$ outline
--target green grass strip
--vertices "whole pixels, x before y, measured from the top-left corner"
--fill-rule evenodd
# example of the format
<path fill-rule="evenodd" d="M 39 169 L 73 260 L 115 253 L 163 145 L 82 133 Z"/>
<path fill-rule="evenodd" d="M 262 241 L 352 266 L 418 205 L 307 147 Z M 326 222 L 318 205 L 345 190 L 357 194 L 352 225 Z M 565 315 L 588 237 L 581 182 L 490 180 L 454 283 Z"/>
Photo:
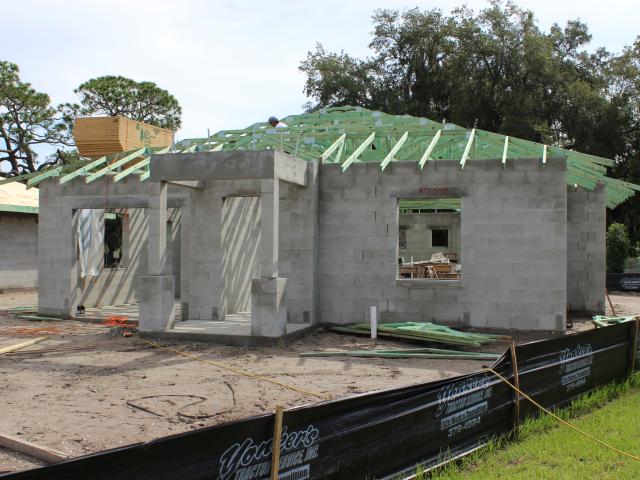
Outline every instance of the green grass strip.
<path fill-rule="evenodd" d="M 584 478 L 605 479 L 640 478 L 640 463 L 608 449 L 559 423 L 548 414 L 534 419 L 529 418 L 521 426 L 517 439 L 512 442 L 506 437 L 490 442 L 488 446 L 454 463 L 450 463 L 433 472 L 430 477 L 419 469 L 413 479 L 418 480 L 429 478 L 440 480 L 475 479 L 513 479 L 517 480 L 544 479 L 560 479 L 575 480 Z M 640 456 L 640 443 L 638 439 L 640 428 L 640 373 L 622 383 L 612 383 L 581 396 L 569 406 L 554 413 L 565 420 L 573 419 L 572 424 L 623 451 Z"/>

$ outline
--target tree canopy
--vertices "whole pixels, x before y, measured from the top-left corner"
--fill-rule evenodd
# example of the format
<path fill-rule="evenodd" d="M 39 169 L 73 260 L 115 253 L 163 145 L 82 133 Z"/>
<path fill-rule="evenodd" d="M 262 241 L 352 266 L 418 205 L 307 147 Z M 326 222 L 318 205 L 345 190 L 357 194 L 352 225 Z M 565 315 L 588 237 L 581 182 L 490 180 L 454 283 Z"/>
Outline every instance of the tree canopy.
<path fill-rule="evenodd" d="M 49 96 L 45 93 L 37 92 L 31 85 L 20 80 L 18 66 L 10 62 L 0 61 L 0 171 L 0 176 L 35 172 L 39 168 L 67 159 L 70 153 L 63 149 L 74 144 L 70 134 L 70 126 L 74 112 L 72 106 L 51 107 Z M 46 162 L 38 162 L 38 156 L 34 148 L 46 144 L 59 147 L 56 153 Z M 8 165 L 8 169 L 2 167 Z"/>
<path fill-rule="evenodd" d="M 373 16 L 373 37 L 369 45 L 372 54 L 366 58 L 355 58 L 345 52 L 327 52 L 320 44 L 300 63 L 300 69 L 306 76 L 304 91 L 311 101 L 305 106 L 309 110 L 331 106 L 357 105 L 394 114 L 409 114 L 491 131 L 614 159 L 616 163 L 611 175 L 636 183 L 640 181 L 640 38 L 617 55 L 602 48 L 588 48 L 591 38 L 587 25 L 577 20 L 570 20 L 563 26 L 555 24 L 546 32 L 540 28 L 533 12 L 511 3 L 494 0 L 483 10 L 476 12 L 466 7 L 460 7 L 447 14 L 438 9 L 376 10 Z M 629 225 L 633 240 L 640 240 L 640 199 L 632 198 L 609 216 Z"/>
<path fill-rule="evenodd" d="M 81 104 L 80 113 L 84 115 L 94 115 L 123 116 L 160 127 L 176 130 L 180 127 L 182 110 L 176 98 L 167 91 L 148 81 L 139 82 L 120 76 L 101 76 L 82 83 L 74 92 L 79 95 Z"/>

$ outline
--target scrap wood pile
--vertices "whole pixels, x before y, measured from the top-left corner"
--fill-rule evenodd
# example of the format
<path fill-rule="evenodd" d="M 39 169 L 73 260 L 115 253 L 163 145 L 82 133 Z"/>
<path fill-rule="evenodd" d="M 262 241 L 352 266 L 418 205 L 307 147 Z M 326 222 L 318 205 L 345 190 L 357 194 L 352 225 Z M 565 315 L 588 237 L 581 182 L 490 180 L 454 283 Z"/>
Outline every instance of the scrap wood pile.
<path fill-rule="evenodd" d="M 448 327 L 427 322 L 405 322 L 403 323 L 396 323 L 378 324 L 377 329 L 377 335 L 383 337 L 412 340 L 431 343 L 440 343 L 450 345 L 470 347 L 480 347 L 487 344 L 493 343 L 499 340 L 511 340 L 510 336 L 475 333 L 458 331 Z M 370 324 L 351 324 L 353 325 L 330 327 L 333 332 L 362 335 L 370 335 Z"/>
<path fill-rule="evenodd" d="M 454 347 L 480 347 L 501 340 L 511 340 L 510 336 L 464 332 L 428 322 L 405 322 L 401 323 L 395 323 L 377 324 L 377 336 L 388 338 L 415 341 L 429 344 L 433 343 L 442 344 Z M 452 349 L 432 348 L 428 348 L 333 351 L 309 352 L 300 353 L 300 357 L 367 357 L 390 358 L 414 358 L 452 360 L 497 360 L 501 355 L 491 353 Z M 371 329 L 369 324 L 352 324 L 345 326 L 333 326 L 330 330 L 339 333 L 371 336 Z"/>
<path fill-rule="evenodd" d="M 497 360 L 501 355 L 490 353 L 431 348 L 420 348 L 418 349 L 398 349 L 390 350 L 386 349 L 368 350 L 334 351 L 308 352 L 303 352 L 299 354 L 302 357 L 366 357 L 389 358 L 412 358 L 462 360 Z"/>
<path fill-rule="evenodd" d="M 618 324 L 633 321 L 638 317 L 636 316 L 629 316 L 609 317 L 607 316 L 597 315 L 593 317 L 593 321 L 597 328 L 599 328 Z"/>

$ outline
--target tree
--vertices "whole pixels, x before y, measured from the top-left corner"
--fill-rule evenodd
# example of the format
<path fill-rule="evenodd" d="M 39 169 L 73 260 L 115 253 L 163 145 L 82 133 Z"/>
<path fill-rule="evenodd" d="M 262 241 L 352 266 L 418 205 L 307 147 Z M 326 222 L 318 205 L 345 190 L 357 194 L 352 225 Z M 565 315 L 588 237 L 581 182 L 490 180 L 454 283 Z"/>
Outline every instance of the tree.
<path fill-rule="evenodd" d="M 181 126 L 181 108 L 176 98 L 167 91 L 158 87 L 155 83 L 145 81 L 139 82 L 120 76 L 103 76 L 83 82 L 74 92 L 80 96 L 81 108 L 79 112 L 83 115 L 96 115 L 123 116 L 160 127 L 176 130 Z"/>
<path fill-rule="evenodd" d="M 301 62 L 300 69 L 306 76 L 304 91 L 311 100 L 306 106 L 311 110 L 323 107 L 351 104 L 395 114 L 410 114 L 482 129 L 614 159 L 615 165 L 608 174 L 640 185 L 640 38 L 617 55 L 602 48 L 586 51 L 591 38 L 587 25 L 577 20 L 568 21 L 563 27 L 555 24 L 547 31 L 540 30 L 533 12 L 509 2 L 493 0 L 479 13 L 465 7 L 455 9 L 448 15 L 439 10 L 376 10 L 373 16 L 373 37 L 370 43 L 371 56 L 364 59 L 355 58 L 344 52 L 338 54 L 325 51 L 320 45 Z M 609 213 L 609 220 L 627 224 L 634 242 L 640 240 L 640 193 Z"/>
<path fill-rule="evenodd" d="M 36 91 L 30 84 L 20 81 L 18 65 L 0 60 L 0 171 L 3 164 L 9 164 L 9 170 L 0 172 L 0 176 L 9 176 L 33 172 L 45 167 L 59 162 L 68 155 L 63 148 L 74 145 L 70 133 L 70 127 L 74 111 L 72 106 L 51 107 L 49 95 Z M 38 165 L 38 156 L 33 148 L 45 144 L 58 146 L 60 154 Z"/>
<path fill-rule="evenodd" d="M 607 271 L 611 273 L 623 273 L 625 261 L 631 252 L 631 244 L 626 226 L 619 223 L 614 223 L 609 226 L 607 233 L 606 254 Z"/>

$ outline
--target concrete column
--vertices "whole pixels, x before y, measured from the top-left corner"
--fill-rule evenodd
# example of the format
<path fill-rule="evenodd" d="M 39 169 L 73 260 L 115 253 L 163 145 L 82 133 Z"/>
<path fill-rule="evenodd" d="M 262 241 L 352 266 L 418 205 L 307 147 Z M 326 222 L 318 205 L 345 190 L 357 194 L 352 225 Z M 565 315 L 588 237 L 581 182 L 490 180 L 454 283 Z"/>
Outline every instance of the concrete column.
<path fill-rule="evenodd" d="M 66 317 L 71 316 L 77 306 L 78 298 L 77 220 L 77 213 L 66 203 L 56 179 L 42 181 L 39 194 L 38 253 L 38 313 L 44 315 Z"/>
<path fill-rule="evenodd" d="M 261 278 L 278 278 L 278 273 L 279 223 L 279 179 L 272 180 L 261 180 Z"/>
<path fill-rule="evenodd" d="M 147 245 L 148 253 L 148 275 L 140 277 L 138 297 L 139 301 L 139 327 L 141 331 L 163 331 L 173 326 L 173 316 L 175 296 L 175 281 L 173 275 L 167 275 L 167 184 L 163 182 L 150 184 L 149 197 L 149 232 Z"/>
<path fill-rule="evenodd" d="M 167 184 L 164 182 L 154 183 L 150 183 L 149 200 L 149 226 L 148 249 L 148 273 L 151 275 L 160 275 L 166 272 L 167 264 L 167 240 L 166 236 L 167 232 Z"/>
<path fill-rule="evenodd" d="M 251 291 L 251 336 L 280 337 L 286 335 L 287 315 L 286 278 L 261 278 L 252 280 Z"/>

